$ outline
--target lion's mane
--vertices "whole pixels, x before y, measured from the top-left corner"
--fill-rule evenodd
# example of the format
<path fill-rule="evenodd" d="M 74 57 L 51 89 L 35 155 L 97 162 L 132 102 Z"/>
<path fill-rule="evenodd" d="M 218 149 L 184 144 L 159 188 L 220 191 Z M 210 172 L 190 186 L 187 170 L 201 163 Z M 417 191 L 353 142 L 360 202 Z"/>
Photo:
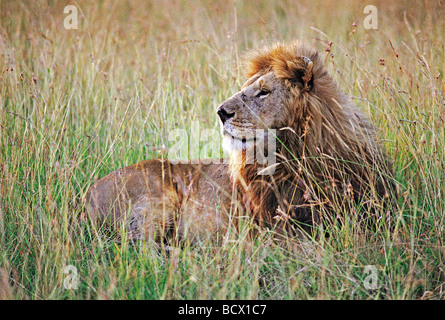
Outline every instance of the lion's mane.
<path fill-rule="evenodd" d="M 274 166 L 274 174 L 259 175 L 258 171 L 265 169 L 256 163 L 231 166 L 232 174 L 243 197 L 243 203 L 261 224 L 273 225 L 278 222 L 290 226 L 289 221 L 298 221 L 303 226 L 319 222 L 325 217 L 333 219 L 346 210 L 357 213 L 352 203 L 361 207 L 360 217 L 379 216 L 384 209 L 383 204 L 393 191 L 390 165 L 376 138 L 376 131 L 369 121 L 349 100 L 323 66 L 322 59 L 317 51 L 296 41 L 290 43 L 278 43 L 266 48 L 249 52 L 245 58 L 244 70 L 246 78 L 273 71 L 277 77 L 283 81 L 288 89 L 287 106 L 291 111 L 291 126 L 278 129 L 277 157 L 279 164 Z"/>

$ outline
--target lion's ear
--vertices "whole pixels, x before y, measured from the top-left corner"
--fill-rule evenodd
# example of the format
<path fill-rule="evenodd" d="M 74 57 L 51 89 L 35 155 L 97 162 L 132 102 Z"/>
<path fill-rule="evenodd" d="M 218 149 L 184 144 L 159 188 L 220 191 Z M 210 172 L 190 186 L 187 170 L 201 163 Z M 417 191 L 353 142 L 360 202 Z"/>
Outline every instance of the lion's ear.
<path fill-rule="evenodd" d="M 308 92 L 312 90 L 314 85 L 313 80 L 313 62 L 309 59 L 305 57 L 301 57 L 296 60 L 291 61 L 287 61 L 287 72 L 288 78 L 294 86 L 298 85 L 303 92 Z"/>
<path fill-rule="evenodd" d="M 313 62 L 309 59 L 303 56 L 302 55 L 302 59 L 306 62 L 307 66 L 305 72 L 304 70 L 304 74 L 301 79 L 302 79 L 303 89 L 305 91 L 311 91 L 313 88 Z"/>
<path fill-rule="evenodd" d="M 311 60 L 307 58 L 302 56 L 297 58 L 292 57 L 291 59 L 277 59 L 273 61 L 273 69 L 278 78 L 288 79 L 293 86 L 297 86 L 304 92 L 308 92 L 312 90 L 314 85 L 313 72 L 313 68 L 314 64 Z"/>

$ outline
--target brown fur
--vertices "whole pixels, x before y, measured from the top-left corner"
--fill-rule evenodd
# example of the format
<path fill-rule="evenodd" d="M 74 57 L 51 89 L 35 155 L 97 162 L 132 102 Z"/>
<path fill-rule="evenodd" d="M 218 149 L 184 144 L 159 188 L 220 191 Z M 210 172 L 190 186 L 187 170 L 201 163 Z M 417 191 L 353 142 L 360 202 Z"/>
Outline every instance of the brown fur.
<path fill-rule="evenodd" d="M 173 165 L 166 161 L 153 160 L 144 162 L 116 171 L 98 181 L 89 191 L 87 197 L 87 207 L 91 217 L 99 221 L 107 221 L 116 226 L 118 221 L 138 221 L 129 228 L 136 238 L 143 237 L 153 239 L 158 235 L 164 236 L 171 230 L 182 235 L 197 237 L 204 235 L 225 234 L 232 219 L 234 204 L 239 200 L 245 208 L 260 225 L 275 226 L 282 231 L 291 231 L 295 225 L 292 221 L 308 226 L 321 221 L 324 217 L 331 219 L 338 217 L 340 212 L 353 211 L 352 203 L 363 204 L 362 216 L 377 216 L 383 209 L 382 202 L 391 192 L 391 170 L 375 137 L 375 131 L 367 118 L 350 103 L 324 68 L 319 53 L 296 41 L 289 43 L 279 43 L 260 50 L 255 50 L 246 55 L 244 70 L 248 79 L 241 91 L 224 102 L 218 109 L 222 122 L 222 131 L 226 141 L 235 143 L 229 149 L 231 156 L 231 165 Z M 246 162 L 246 151 L 251 147 L 241 137 L 245 138 L 252 134 L 254 129 L 277 129 L 277 164 L 270 166 Z M 274 173 L 262 175 L 257 172 L 271 169 Z"/>

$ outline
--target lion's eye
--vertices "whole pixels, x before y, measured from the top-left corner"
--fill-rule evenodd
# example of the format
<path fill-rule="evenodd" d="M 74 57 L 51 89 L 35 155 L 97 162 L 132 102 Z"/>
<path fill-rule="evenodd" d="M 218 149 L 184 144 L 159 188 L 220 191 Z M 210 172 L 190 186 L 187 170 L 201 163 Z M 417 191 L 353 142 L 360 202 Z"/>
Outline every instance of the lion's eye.
<path fill-rule="evenodd" d="M 260 98 L 264 98 L 268 96 L 270 93 L 270 91 L 264 88 L 260 89 L 262 90 L 259 90 L 258 94 L 256 96 Z"/>

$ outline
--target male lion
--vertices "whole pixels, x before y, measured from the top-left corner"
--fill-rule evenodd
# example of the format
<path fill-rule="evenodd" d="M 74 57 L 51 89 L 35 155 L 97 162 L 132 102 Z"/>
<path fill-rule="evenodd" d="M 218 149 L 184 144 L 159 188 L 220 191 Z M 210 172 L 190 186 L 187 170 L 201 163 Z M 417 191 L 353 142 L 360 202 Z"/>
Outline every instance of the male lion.
<path fill-rule="evenodd" d="M 113 172 L 99 180 L 91 187 L 86 197 L 86 207 L 91 218 L 115 228 L 126 227 L 132 239 L 148 239 L 160 241 L 172 233 L 180 237 L 224 236 L 232 222 L 236 223 L 237 204 L 261 226 L 274 227 L 281 232 L 291 231 L 298 225 L 304 228 L 326 219 L 341 219 L 343 212 L 355 214 L 360 210 L 359 220 L 371 216 L 378 218 L 385 207 L 382 205 L 392 192 L 391 172 L 384 155 L 375 138 L 374 129 L 364 115 L 350 103 L 324 68 L 319 53 L 296 41 L 288 43 L 279 43 L 247 54 L 245 73 L 248 79 L 240 91 L 217 107 L 225 149 L 230 152 L 230 164 L 173 164 L 167 160 L 147 160 Z M 266 148 L 266 153 L 276 155 L 276 163 L 265 163 L 252 156 L 257 143 L 264 143 L 273 134 L 276 140 L 275 149 Z"/>

